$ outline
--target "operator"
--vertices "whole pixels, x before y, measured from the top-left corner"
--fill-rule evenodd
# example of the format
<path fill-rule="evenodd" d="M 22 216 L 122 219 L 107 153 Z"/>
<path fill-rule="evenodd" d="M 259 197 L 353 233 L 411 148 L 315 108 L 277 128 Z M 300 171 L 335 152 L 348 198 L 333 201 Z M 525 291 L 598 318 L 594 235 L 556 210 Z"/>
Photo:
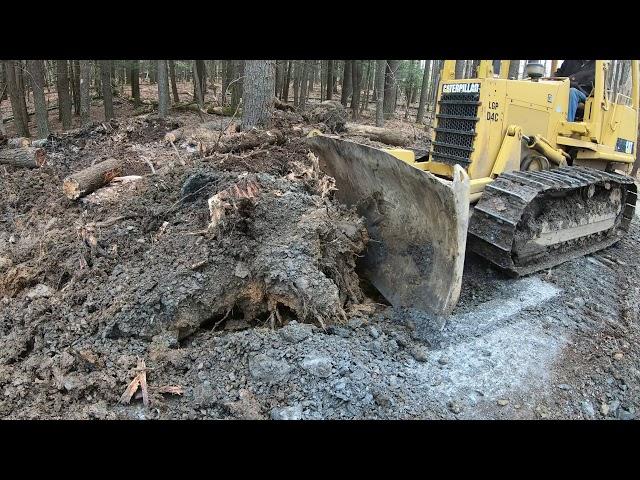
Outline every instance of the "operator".
<path fill-rule="evenodd" d="M 579 102 L 585 102 L 588 96 L 594 87 L 595 75 L 595 60 L 565 60 L 555 74 L 556 77 L 569 77 L 570 81 L 570 90 L 568 112 L 568 121 L 574 122 Z"/>

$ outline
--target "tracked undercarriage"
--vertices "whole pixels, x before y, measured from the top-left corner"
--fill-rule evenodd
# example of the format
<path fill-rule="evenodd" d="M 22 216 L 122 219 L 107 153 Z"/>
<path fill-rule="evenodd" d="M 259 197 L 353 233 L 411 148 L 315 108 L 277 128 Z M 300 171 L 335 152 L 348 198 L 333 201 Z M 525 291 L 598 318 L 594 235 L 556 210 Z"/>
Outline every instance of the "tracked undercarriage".
<path fill-rule="evenodd" d="M 481 199 L 473 209 L 468 232 L 468 248 L 486 258 L 514 276 L 525 275 L 610 246 L 622 238 L 627 231 L 634 212 L 636 200 L 636 187 L 632 177 L 576 166 L 546 171 L 504 173 L 487 186 Z"/>

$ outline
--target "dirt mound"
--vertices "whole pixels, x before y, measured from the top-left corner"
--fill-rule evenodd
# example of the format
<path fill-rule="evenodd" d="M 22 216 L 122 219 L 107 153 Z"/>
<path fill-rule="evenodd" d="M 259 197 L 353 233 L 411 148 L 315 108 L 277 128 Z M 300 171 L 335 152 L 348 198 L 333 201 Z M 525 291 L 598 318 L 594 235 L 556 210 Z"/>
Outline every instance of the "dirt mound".
<path fill-rule="evenodd" d="M 345 321 L 345 311 L 362 299 L 354 262 L 367 243 L 366 231 L 360 218 L 332 202 L 333 182 L 318 171 L 317 161 L 298 140 L 258 148 L 240 156 L 232 153 L 203 158 L 185 155 L 182 166 L 163 137 L 175 124 L 137 118 L 130 122 L 96 124 L 51 140 L 47 146 L 50 161 L 45 167 L 27 172 L 8 168 L 0 176 L 0 273 L 0 387 L 5 395 L 0 403 L 0 416 L 29 417 L 105 418 L 115 414 L 112 409 L 130 378 L 137 356 L 147 356 L 150 345 L 184 346 L 196 331 L 244 328 L 259 325 L 281 326 L 293 320 L 324 326 Z M 130 184 L 105 187 L 74 203 L 62 194 L 62 179 L 101 158 L 121 155 L 145 177 Z M 156 166 L 157 174 L 149 175 L 148 161 Z M 164 394 L 152 391 L 152 398 L 159 399 Z"/>

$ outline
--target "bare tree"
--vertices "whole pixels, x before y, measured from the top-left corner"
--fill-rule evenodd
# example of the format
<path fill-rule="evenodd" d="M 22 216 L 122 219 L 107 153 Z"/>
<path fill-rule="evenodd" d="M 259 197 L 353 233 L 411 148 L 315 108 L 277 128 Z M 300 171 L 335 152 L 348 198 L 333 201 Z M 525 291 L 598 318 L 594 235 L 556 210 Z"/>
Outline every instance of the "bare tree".
<path fill-rule="evenodd" d="M 132 60 L 130 68 L 131 92 L 132 97 L 134 101 L 134 106 L 137 106 L 141 104 L 140 97 L 139 77 L 140 73 L 140 60 Z"/>
<path fill-rule="evenodd" d="M 74 114 L 76 115 L 80 115 L 81 108 L 80 93 L 80 81 L 79 60 L 74 60 L 69 62 L 69 64 L 71 75 L 71 87 L 73 100 Z"/>
<path fill-rule="evenodd" d="M 67 60 L 57 60 L 56 64 L 57 68 L 57 79 L 58 101 L 58 108 L 63 130 L 68 130 L 71 126 L 71 106 L 70 85 L 68 73 L 68 64 Z"/>
<path fill-rule="evenodd" d="M 179 103 L 180 100 L 179 95 L 177 88 L 175 70 L 175 60 L 169 60 L 168 62 L 169 70 L 169 74 L 171 86 L 173 97 L 174 103 Z"/>
<path fill-rule="evenodd" d="M 270 122 L 273 109 L 275 86 L 275 60 L 247 60 L 245 63 L 244 74 L 243 103 L 241 129 L 246 130 L 255 127 L 268 127 Z"/>
<path fill-rule="evenodd" d="M 48 110 L 44 93 L 44 69 L 42 60 L 29 60 L 28 65 L 32 86 L 38 135 L 39 138 L 45 138 L 49 136 Z"/>
<path fill-rule="evenodd" d="M 294 61 L 290 60 L 287 62 L 287 66 L 286 75 L 284 81 L 282 96 L 282 99 L 284 102 L 288 102 L 289 89 L 293 62 Z"/>
<path fill-rule="evenodd" d="M 327 101 L 332 99 L 333 91 L 333 83 L 334 85 L 333 76 L 333 60 L 328 60 L 327 63 L 327 70 L 326 93 L 326 97 Z"/>
<path fill-rule="evenodd" d="M 168 114 L 169 104 L 169 89 L 167 65 L 167 60 L 157 60 L 157 70 L 158 74 L 157 78 L 158 82 L 158 113 L 160 118 L 164 118 Z"/>
<path fill-rule="evenodd" d="M 310 71 L 310 61 L 304 59 L 303 64 L 301 77 L 300 84 L 300 97 L 298 102 L 298 106 L 303 109 L 304 109 L 308 95 L 308 83 Z"/>
<path fill-rule="evenodd" d="M 17 134 L 24 137 L 29 137 L 30 135 L 28 125 L 28 116 L 25 115 L 20 97 L 21 93 L 18 87 L 16 75 L 16 69 L 19 68 L 17 61 L 13 60 L 3 60 L 4 67 L 6 78 L 8 94 L 12 108 Z"/>
<path fill-rule="evenodd" d="M 429 82 L 428 82 L 431 71 L 432 60 L 426 60 L 425 63 L 421 88 L 420 99 L 417 114 L 416 123 L 422 123 L 424 118 L 425 106 L 426 105 L 429 88 Z"/>
<path fill-rule="evenodd" d="M 346 107 L 348 103 L 348 100 L 352 93 L 352 61 L 345 59 L 343 69 L 343 77 L 342 86 L 341 101 L 342 105 Z"/>
<path fill-rule="evenodd" d="M 362 72 L 361 61 L 359 60 L 351 60 L 352 74 L 352 90 L 353 90 L 351 102 L 352 116 L 353 120 L 359 120 L 360 106 Z"/>
<path fill-rule="evenodd" d="M 376 104 L 376 127 L 384 127 L 384 113 L 383 109 L 384 105 L 384 93 L 385 77 L 387 62 L 386 60 L 377 60 L 376 65 L 376 89 L 377 93 Z"/>
<path fill-rule="evenodd" d="M 111 60 L 100 60 L 100 71 L 102 91 L 105 114 L 105 121 L 114 118 L 114 114 L 111 83 Z"/>
<path fill-rule="evenodd" d="M 396 78 L 400 62 L 399 60 L 387 60 L 386 72 L 385 74 L 384 97 L 384 104 L 383 106 L 385 119 L 388 119 L 392 117 L 396 109 L 397 93 L 397 78 Z"/>
<path fill-rule="evenodd" d="M 80 60 L 80 92 L 81 114 L 81 121 L 82 125 L 87 125 L 90 121 L 90 115 L 91 97 L 90 92 L 91 62 L 88 60 Z"/>

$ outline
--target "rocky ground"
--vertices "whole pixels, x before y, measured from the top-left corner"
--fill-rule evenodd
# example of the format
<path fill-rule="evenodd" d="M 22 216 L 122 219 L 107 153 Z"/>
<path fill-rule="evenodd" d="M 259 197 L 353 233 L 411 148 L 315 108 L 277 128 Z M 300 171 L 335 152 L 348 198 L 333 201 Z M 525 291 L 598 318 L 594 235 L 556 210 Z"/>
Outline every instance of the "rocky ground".
<path fill-rule="evenodd" d="M 162 140 L 168 131 L 196 119 L 187 115 L 166 121 L 144 115 L 78 130 L 56 138 L 47 146 L 49 165 L 35 171 L 0 169 L 0 275 L 0 417 L 15 419 L 44 418 L 169 419 L 233 418 L 254 419 L 517 419 L 633 419 L 637 416 L 640 380 L 639 345 L 640 282 L 637 278 L 640 232 L 636 219 L 627 238 L 607 250 L 522 279 L 508 278 L 471 253 L 467 257 L 460 304 L 444 325 L 435 324 L 419 311 L 392 308 L 357 280 L 355 261 L 369 241 L 360 218 L 332 201 L 331 185 L 295 134 L 282 144 L 240 153 L 202 157 L 187 140 L 173 147 Z M 62 179 L 72 172 L 113 155 L 126 160 L 127 173 L 144 176 L 138 181 L 104 188 L 76 203 L 62 196 Z M 136 394 L 128 404 L 119 402 L 124 391 L 140 373 L 140 360 L 144 360 L 150 405 Z M 216 118 L 223 130 L 229 119 Z"/>

